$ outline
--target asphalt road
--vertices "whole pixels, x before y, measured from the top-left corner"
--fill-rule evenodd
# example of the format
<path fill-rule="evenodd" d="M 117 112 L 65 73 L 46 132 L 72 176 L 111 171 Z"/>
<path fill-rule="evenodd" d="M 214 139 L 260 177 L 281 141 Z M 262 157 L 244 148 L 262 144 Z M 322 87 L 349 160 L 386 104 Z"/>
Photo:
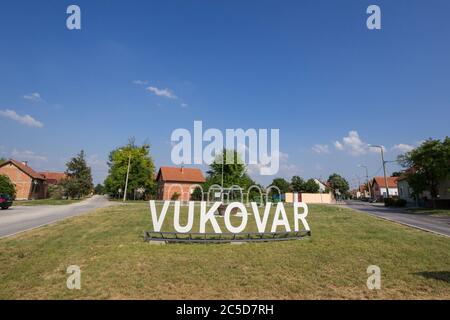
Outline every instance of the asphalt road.
<path fill-rule="evenodd" d="M 356 201 L 347 201 L 345 206 L 360 211 L 382 218 L 402 224 L 427 231 L 450 237 L 450 217 L 440 217 L 415 214 L 410 213 L 402 209 L 390 208 L 364 202 Z"/>
<path fill-rule="evenodd" d="M 106 207 L 112 204 L 106 197 L 100 196 L 94 196 L 86 200 L 80 202 L 67 205 L 57 205 L 51 206 L 47 205 L 29 206 L 13 206 L 6 210 L 0 210 L 0 238 L 9 236 L 45 225 L 70 217 L 82 214 L 98 208 Z"/>

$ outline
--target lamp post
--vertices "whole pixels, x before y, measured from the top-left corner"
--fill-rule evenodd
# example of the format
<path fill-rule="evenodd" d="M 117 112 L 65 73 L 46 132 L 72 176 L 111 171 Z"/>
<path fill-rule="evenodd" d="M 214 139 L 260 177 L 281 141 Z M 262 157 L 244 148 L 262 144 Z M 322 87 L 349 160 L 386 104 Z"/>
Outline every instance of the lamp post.
<path fill-rule="evenodd" d="M 371 198 L 371 192 L 369 184 L 368 168 L 366 165 L 359 164 L 358 167 L 362 167 L 365 168 L 366 174 L 367 187 L 369 194 L 369 198 Z"/>
<path fill-rule="evenodd" d="M 373 147 L 380 148 L 381 152 L 382 166 L 383 164 L 384 177 L 386 189 L 386 197 L 389 198 L 389 190 L 387 177 L 386 168 L 386 162 L 384 159 L 384 155 L 383 146 L 377 145 L 369 145 L 369 147 Z"/>

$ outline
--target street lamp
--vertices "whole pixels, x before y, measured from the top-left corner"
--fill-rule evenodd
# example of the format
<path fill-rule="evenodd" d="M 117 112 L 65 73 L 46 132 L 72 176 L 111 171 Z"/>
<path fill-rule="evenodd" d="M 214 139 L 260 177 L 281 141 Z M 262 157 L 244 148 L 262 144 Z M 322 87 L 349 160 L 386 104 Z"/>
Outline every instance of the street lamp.
<path fill-rule="evenodd" d="M 386 197 L 389 198 L 389 190 L 387 177 L 386 168 L 386 162 L 384 159 L 384 147 L 380 145 L 368 145 L 369 147 L 376 148 L 380 148 L 381 152 L 382 166 L 383 164 L 384 177 L 386 188 Z"/>
<path fill-rule="evenodd" d="M 366 165 L 359 164 L 358 167 L 361 167 L 365 168 L 366 173 L 367 187 L 367 188 L 369 192 L 369 198 L 371 198 L 371 193 L 369 183 L 368 168 Z"/>
<path fill-rule="evenodd" d="M 128 183 L 129 175 L 131 160 L 131 153 L 130 151 L 128 158 L 127 174 L 126 177 L 124 193 L 123 198 L 123 202 L 127 201 L 126 200 L 127 193 L 127 189 Z M 123 149 L 119 149 L 120 152 L 124 152 L 124 150 Z"/>

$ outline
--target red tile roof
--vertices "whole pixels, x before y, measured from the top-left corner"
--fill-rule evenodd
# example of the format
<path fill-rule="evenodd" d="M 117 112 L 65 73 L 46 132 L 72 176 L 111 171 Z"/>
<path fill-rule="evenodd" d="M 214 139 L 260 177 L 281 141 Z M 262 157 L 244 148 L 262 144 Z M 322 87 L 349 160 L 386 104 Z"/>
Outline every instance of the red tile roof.
<path fill-rule="evenodd" d="M 185 182 L 202 183 L 206 181 L 201 170 L 196 168 L 191 168 L 169 167 L 161 167 L 158 173 L 157 177 L 157 181 L 161 180 L 164 181 L 181 182 Z"/>
<path fill-rule="evenodd" d="M 11 159 L 1 164 L 0 166 L 3 166 L 7 164 L 12 164 L 22 171 L 28 175 L 32 178 L 36 179 L 45 180 L 45 177 L 41 175 L 41 174 L 35 171 L 30 167 L 21 162 L 16 160 Z"/>
<path fill-rule="evenodd" d="M 397 188 L 397 185 L 398 177 L 387 177 L 388 183 L 388 188 Z M 377 183 L 378 187 L 383 188 L 387 187 L 386 186 L 384 177 L 380 176 L 378 177 L 374 177 L 373 180 Z"/>
<path fill-rule="evenodd" d="M 50 172 L 46 171 L 48 172 L 40 172 L 41 175 L 44 176 L 47 181 L 51 181 L 57 183 L 67 178 L 67 176 L 65 173 L 61 172 Z"/>

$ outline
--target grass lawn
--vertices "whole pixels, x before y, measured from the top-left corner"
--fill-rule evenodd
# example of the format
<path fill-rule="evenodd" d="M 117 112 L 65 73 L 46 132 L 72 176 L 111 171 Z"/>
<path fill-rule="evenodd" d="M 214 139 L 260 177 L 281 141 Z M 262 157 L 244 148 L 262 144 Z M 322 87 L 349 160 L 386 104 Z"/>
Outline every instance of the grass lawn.
<path fill-rule="evenodd" d="M 410 212 L 416 214 L 430 215 L 433 216 L 450 217 L 450 210 L 448 209 L 437 209 L 417 208 L 412 208 L 410 209 L 406 209 Z"/>
<path fill-rule="evenodd" d="M 179 244 L 153 245 L 142 241 L 142 231 L 152 229 L 148 204 L 136 203 L 102 209 L 9 238 L 0 240 L 0 299 L 7 299 L 120 299 L 124 298 L 141 299 L 329 299 L 394 299 L 399 298 L 416 299 L 429 298 L 450 299 L 450 239 L 396 224 L 338 206 L 311 206 L 308 221 L 312 230 L 312 237 L 308 240 L 237 245 L 223 244 Z M 66 267 L 76 264 L 81 267 L 81 290 L 67 290 L 66 285 Z M 369 265 L 378 265 L 381 269 L 381 290 L 371 291 L 366 288 L 367 276 L 366 270 Z M 170 229 L 170 214 L 166 217 L 165 230 Z M 254 218 L 249 215 L 249 227 Z"/>
<path fill-rule="evenodd" d="M 52 199 L 40 199 L 36 200 L 22 200 L 14 201 L 13 204 L 15 206 L 29 206 L 48 205 L 63 205 L 75 203 L 83 200 L 85 199 L 58 199 L 60 200 Z"/>

